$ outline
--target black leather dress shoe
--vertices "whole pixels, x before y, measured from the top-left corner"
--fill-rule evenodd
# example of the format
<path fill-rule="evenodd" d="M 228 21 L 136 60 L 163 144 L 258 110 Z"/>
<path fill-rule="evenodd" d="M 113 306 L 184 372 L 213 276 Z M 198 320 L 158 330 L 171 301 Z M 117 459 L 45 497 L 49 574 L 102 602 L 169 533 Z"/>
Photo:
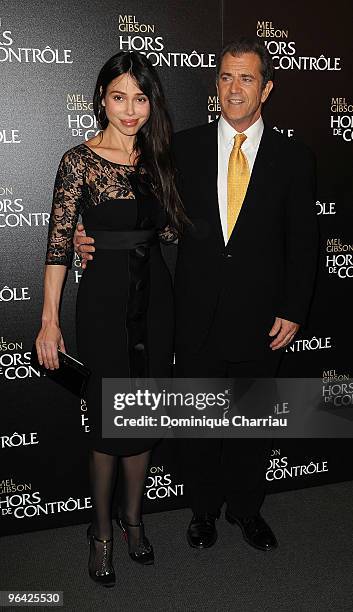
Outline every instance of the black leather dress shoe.
<path fill-rule="evenodd" d="M 272 550 L 278 547 L 278 544 L 276 538 L 271 529 L 260 514 L 248 517 L 244 517 L 240 518 L 231 516 L 226 510 L 225 517 L 230 524 L 235 524 L 239 525 L 241 529 L 246 542 L 257 549 L 264 551 Z"/>
<path fill-rule="evenodd" d="M 206 512 L 204 513 L 194 513 L 187 531 L 187 541 L 191 547 L 199 549 L 210 548 L 216 541 L 218 536 L 215 524 L 216 519 L 219 518 L 220 513 L 213 514 Z"/>

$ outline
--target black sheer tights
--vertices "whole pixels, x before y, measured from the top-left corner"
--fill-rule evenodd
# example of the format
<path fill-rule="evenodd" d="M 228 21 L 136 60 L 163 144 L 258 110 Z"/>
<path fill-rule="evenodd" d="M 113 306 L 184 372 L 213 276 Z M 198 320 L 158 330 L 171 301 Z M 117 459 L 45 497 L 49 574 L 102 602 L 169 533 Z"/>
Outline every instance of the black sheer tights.
<path fill-rule="evenodd" d="M 141 511 L 144 486 L 150 459 L 151 451 L 148 450 L 140 454 L 122 457 L 120 459 L 121 475 L 123 479 L 122 488 L 122 497 L 119 503 L 119 515 L 125 524 L 129 537 L 129 549 L 131 553 L 141 545 L 142 530 L 137 527 L 132 527 L 126 524 L 137 525 L 141 522 Z M 90 479 L 94 511 L 91 533 L 100 539 L 108 539 L 112 537 L 112 499 L 116 481 L 118 457 L 92 450 L 90 454 Z"/>

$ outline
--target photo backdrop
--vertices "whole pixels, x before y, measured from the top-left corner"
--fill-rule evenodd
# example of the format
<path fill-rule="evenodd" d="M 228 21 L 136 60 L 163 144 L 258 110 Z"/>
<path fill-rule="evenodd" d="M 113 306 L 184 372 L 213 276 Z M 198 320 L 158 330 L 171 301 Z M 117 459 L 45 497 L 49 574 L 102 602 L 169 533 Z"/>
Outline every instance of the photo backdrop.
<path fill-rule="evenodd" d="M 283 376 L 322 377 L 324 392 L 335 396 L 344 407 L 352 406 L 352 396 L 344 392 L 344 381 L 352 376 L 351 345 L 352 341 L 351 318 L 353 263 L 351 157 L 353 132 L 351 1 L 343 0 L 336 9 L 314 0 L 291 3 L 253 1 L 250 9 L 229 0 L 155 1 L 76 0 L 11 2 L 2 0 L 0 10 L 0 229 L 2 265 L 0 279 L 0 380 L 1 384 L 0 473 L 0 527 L 2 535 L 89 521 L 91 502 L 88 483 L 87 457 L 89 424 L 85 404 L 41 376 L 29 364 L 31 346 L 40 326 L 45 249 L 53 184 L 58 163 L 66 150 L 98 132 L 92 109 L 93 90 L 99 69 L 110 56 L 122 49 L 146 52 L 161 76 L 176 131 L 216 120 L 220 113 L 215 88 L 215 59 L 222 46 L 239 34 L 259 37 L 267 45 L 275 64 L 275 88 L 264 110 L 265 121 L 287 137 L 303 140 L 316 151 L 318 167 L 317 213 L 321 231 L 320 259 L 317 285 L 309 323 L 287 350 L 281 372 Z M 353 478 L 351 441 L 328 439 L 276 440 L 266 477 L 269 493 Z M 176 445 L 167 440 L 155 448 L 145 491 L 145 512 L 182 508 L 187 505 Z M 74 302 L 82 271 L 77 257 L 67 279 L 62 308 L 62 328 L 68 352 L 75 353 Z M 175 261 L 175 247 L 163 250 L 172 271 Z"/>

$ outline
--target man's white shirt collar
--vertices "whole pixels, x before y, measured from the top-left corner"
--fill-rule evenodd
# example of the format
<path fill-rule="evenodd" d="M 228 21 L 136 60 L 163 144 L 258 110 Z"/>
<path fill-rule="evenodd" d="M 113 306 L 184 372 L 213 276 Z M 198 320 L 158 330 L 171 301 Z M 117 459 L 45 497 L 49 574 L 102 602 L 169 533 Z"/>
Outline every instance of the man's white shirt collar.
<path fill-rule="evenodd" d="M 249 147 L 250 147 L 257 151 L 260 143 L 264 128 L 264 123 L 261 115 L 258 120 L 243 132 L 247 136 L 247 140 L 243 143 L 242 148 L 244 150 Z M 234 142 L 233 140 L 235 135 L 239 133 L 221 116 L 219 120 L 218 128 L 220 137 L 220 141 L 223 147 L 232 147 Z"/>

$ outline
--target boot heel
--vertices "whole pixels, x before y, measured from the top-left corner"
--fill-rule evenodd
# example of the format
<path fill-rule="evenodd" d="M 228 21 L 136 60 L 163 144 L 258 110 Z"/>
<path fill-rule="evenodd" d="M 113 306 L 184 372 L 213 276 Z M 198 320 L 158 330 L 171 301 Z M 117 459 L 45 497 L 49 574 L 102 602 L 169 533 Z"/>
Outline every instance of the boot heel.
<path fill-rule="evenodd" d="M 142 565 L 154 565 L 154 553 L 153 548 L 148 539 L 144 534 L 144 525 L 142 521 L 138 524 L 131 524 L 119 518 L 117 520 L 117 524 L 122 531 L 122 535 L 126 543 L 129 545 L 129 538 L 128 527 L 139 527 L 140 531 L 140 538 L 141 542 L 139 545 L 139 549 L 133 552 L 129 551 L 129 555 L 132 560 Z"/>

